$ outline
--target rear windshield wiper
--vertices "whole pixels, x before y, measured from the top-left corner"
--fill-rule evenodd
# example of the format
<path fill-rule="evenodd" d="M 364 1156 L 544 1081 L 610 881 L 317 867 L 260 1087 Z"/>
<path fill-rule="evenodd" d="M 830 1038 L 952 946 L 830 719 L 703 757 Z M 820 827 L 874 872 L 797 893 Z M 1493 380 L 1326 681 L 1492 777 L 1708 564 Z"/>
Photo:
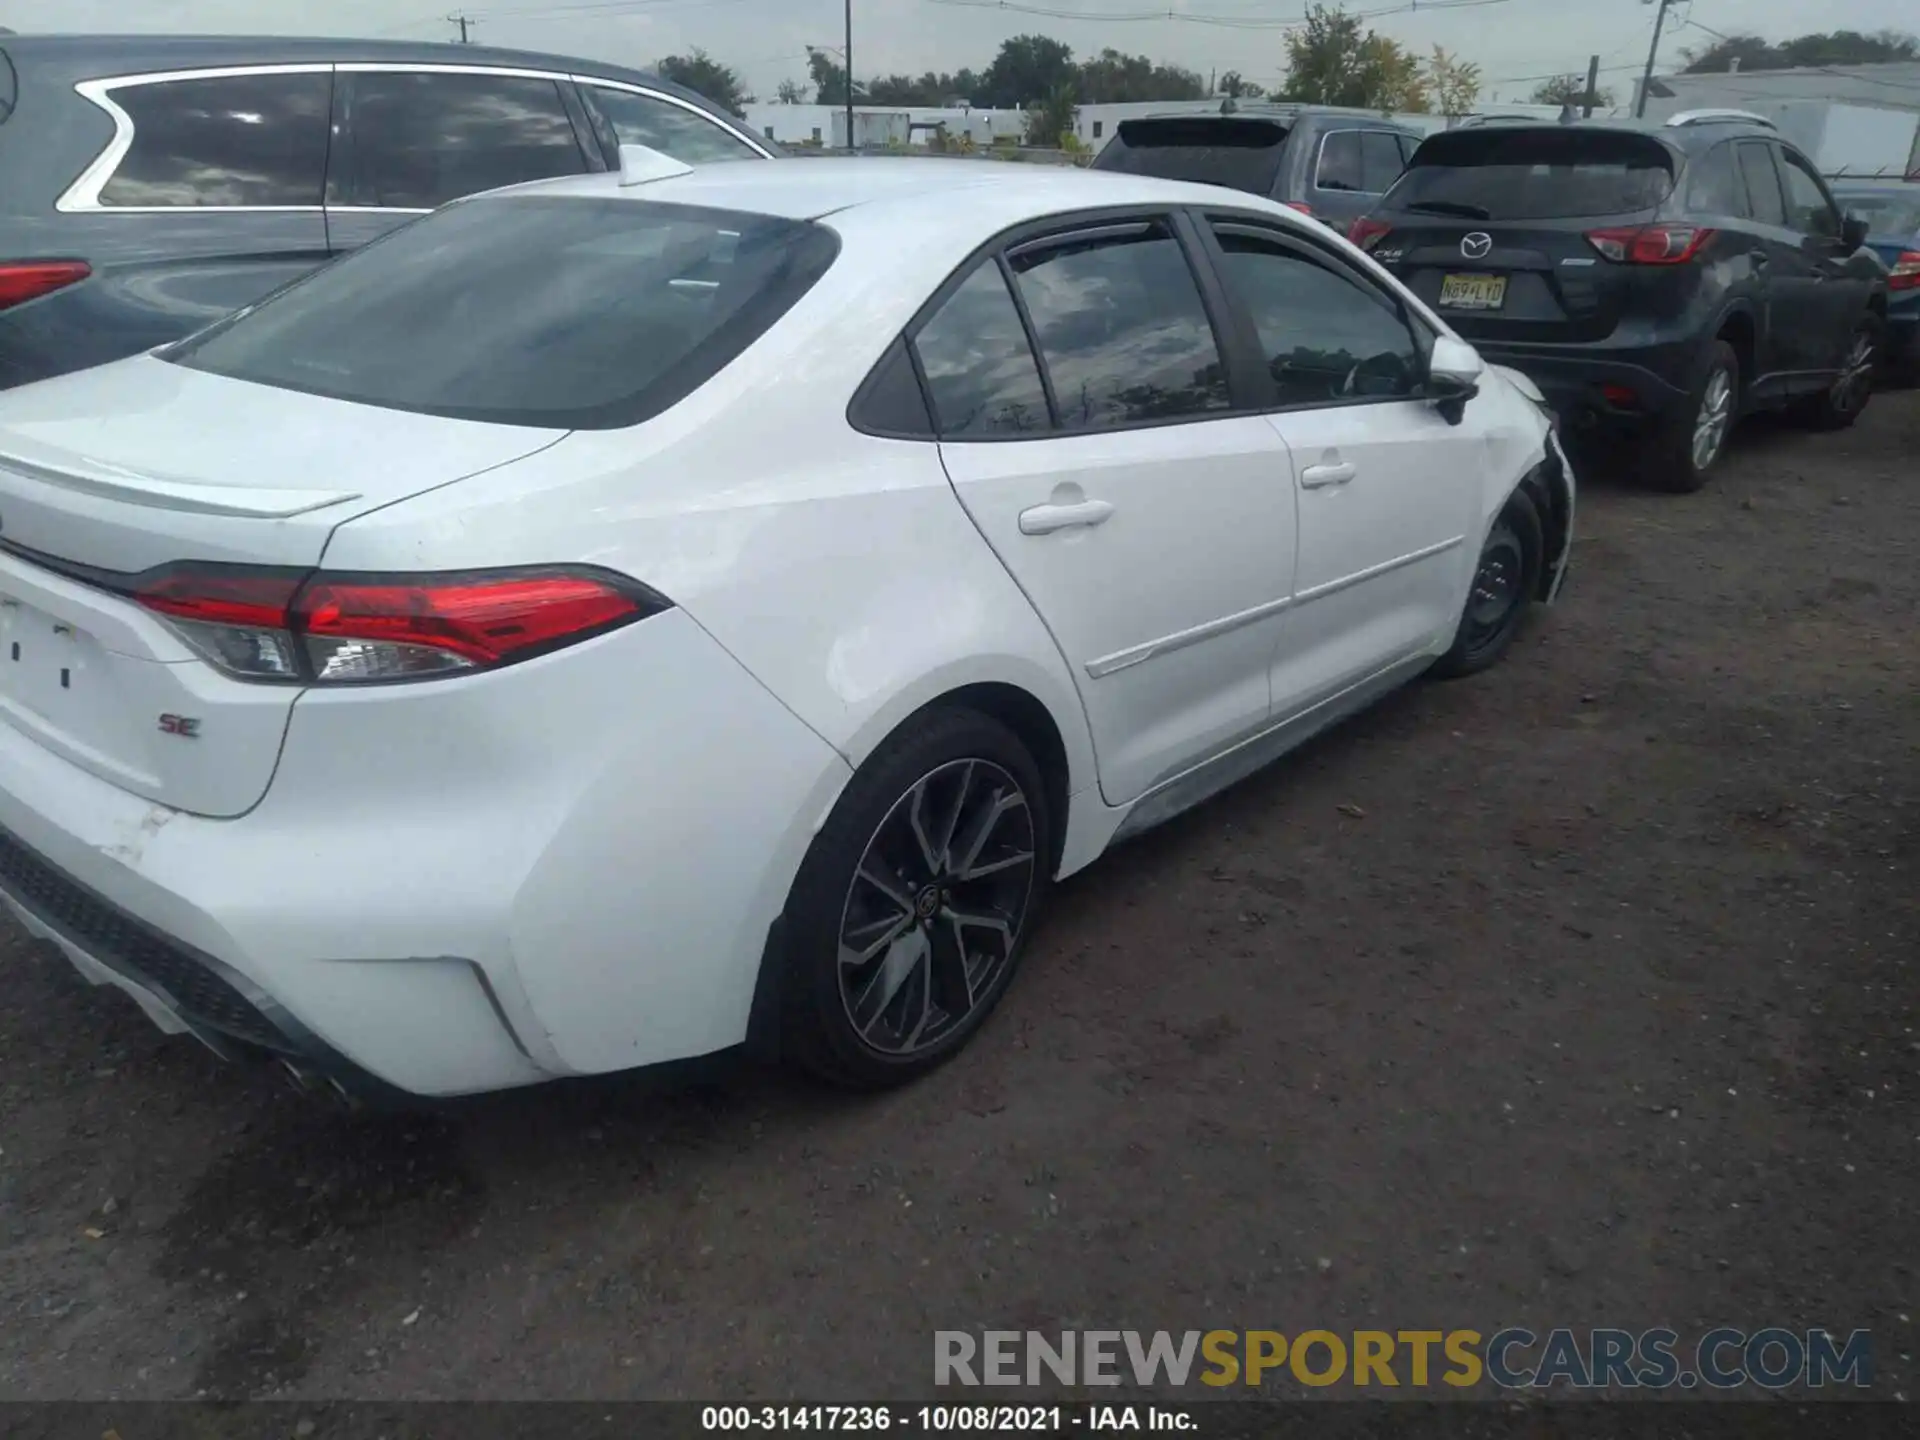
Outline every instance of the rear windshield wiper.
<path fill-rule="evenodd" d="M 1465 203 L 1440 200 L 1416 200 L 1401 206 L 1404 210 L 1454 216 L 1471 219 L 1491 220 L 1491 212 L 1483 207 Z"/>

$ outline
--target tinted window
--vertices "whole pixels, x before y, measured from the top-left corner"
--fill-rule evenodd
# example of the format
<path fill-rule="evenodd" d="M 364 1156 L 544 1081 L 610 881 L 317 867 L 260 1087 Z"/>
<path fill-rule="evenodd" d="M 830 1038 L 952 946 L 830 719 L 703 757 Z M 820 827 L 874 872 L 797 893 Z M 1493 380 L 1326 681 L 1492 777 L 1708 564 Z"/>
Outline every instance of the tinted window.
<path fill-rule="evenodd" d="M 1324 136 L 1316 173 L 1315 186 L 1320 189 L 1356 192 L 1365 189 L 1361 140 L 1361 132 L 1353 130 L 1331 131 Z"/>
<path fill-rule="evenodd" d="M 1024 328 L 997 264 L 978 266 L 940 310 L 921 329 L 915 341 L 943 437 L 972 438 L 1046 432 L 1051 426 L 1045 393 Z"/>
<path fill-rule="evenodd" d="M 1221 360 L 1201 297 L 1180 245 L 1166 229 L 1156 226 L 1120 237 L 1094 238 L 1025 253 L 1012 260 L 1065 429 L 1090 429 L 1191 416 L 1227 408 L 1230 402 Z"/>
<path fill-rule="evenodd" d="M 1100 153 L 1093 168 L 1215 184 L 1263 195 L 1268 194 L 1276 175 L 1288 130 L 1270 121 L 1213 117 L 1123 121 L 1114 138 Z"/>
<path fill-rule="evenodd" d="M 1391 132 L 1371 131 L 1362 133 L 1361 139 L 1364 187 L 1368 193 L 1376 194 L 1383 193 L 1397 180 L 1405 167 L 1398 137 Z"/>
<path fill-rule="evenodd" d="M 1223 226 L 1215 232 L 1225 253 L 1228 284 L 1253 317 L 1282 405 L 1312 405 L 1359 398 L 1391 398 L 1412 395 L 1419 385 L 1420 359 L 1411 332 L 1383 296 L 1274 241 Z"/>
<path fill-rule="evenodd" d="M 1654 209 L 1670 194 L 1673 182 L 1670 157 L 1664 146 L 1651 137 L 1618 132 L 1520 129 L 1446 131 L 1428 138 L 1386 200 L 1384 208 L 1497 221 L 1614 215 Z"/>
<path fill-rule="evenodd" d="M 1402 134 L 1398 138 L 1398 144 L 1401 154 L 1403 164 L 1410 162 L 1420 142 L 1416 137 Z"/>
<path fill-rule="evenodd" d="M 261 303 L 166 352 L 166 358 L 211 373 L 355 402 L 467 419 L 561 428 L 612 428 L 639 422 L 676 402 L 742 352 L 824 273 L 838 247 L 829 231 L 803 222 L 626 200 L 525 196 L 454 204 L 343 258 Z"/>
<path fill-rule="evenodd" d="M 592 97 L 611 123 L 619 143 L 643 145 L 690 164 L 756 158 L 760 154 L 714 121 L 678 105 L 644 95 L 597 86 L 589 88 Z"/>
<path fill-rule="evenodd" d="M 135 124 L 132 146 L 100 193 L 102 204 L 117 206 L 316 206 L 321 203 L 328 147 L 332 78 L 327 72 L 222 77 L 119 87 L 112 96 Z"/>
<path fill-rule="evenodd" d="M 416 72 L 366 72 L 350 75 L 354 156 L 346 204 L 400 208 L 431 208 L 452 199 L 496 187 L 585 171 L 586 165 L 556 83 L 548 79 L 486 75 Z"/>
<path fill-rule="evenodd" d="M 1747 214 L 1761 223 L 1778 226 L 1786 225 L 1786 217 L 1779 184 L 1769 146 L 1761 141 L 1736 145 L 1738 161 L 1748 200 Z"/>
<path fill-rule="evenodd" d="M 1782 151 L 1779 156 L 1788 200 L 1788 224 L 1804 234 L 1836 239 L 1840 233 L 1840 218 L 1820 181 L 1805 161 L 1792 152 Z"/>
<path fill-rule="evenodd" d="M 1739 216 L 1745 213 L 1742 191 L 1735 171 L 1731 145 L 1720 145 L 1693 161 L 1688 169 L 1685 206 L 1689 211 L 1715 215 Z"/>

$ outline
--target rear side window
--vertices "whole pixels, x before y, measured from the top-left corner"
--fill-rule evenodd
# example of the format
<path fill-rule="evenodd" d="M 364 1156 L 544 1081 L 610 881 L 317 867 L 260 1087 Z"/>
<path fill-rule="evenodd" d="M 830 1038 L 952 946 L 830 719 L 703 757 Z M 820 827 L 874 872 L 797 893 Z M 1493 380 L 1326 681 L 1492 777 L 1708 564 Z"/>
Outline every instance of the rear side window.
<path fill-rule="evenodd" d="M 690 164 L 760 158 L 759 152 L 710 119 L 668 101 L 633 92 L 591 85 L 588 93 L 611 124 L 619 143 L 642 145 Z"/>
<path fill-rule="evenodd" d="M 1316 172 L 1315 187 L 1324 190 L 1359 192 L 1364 190 L 1361 132 L 1354 130 L 1330 131 L 1324 136 Z"/>
<path fill-rule="evenodd" d="M 977 267 L 919 332 L 914 343 L 930 390 L 941 438 L 980 439 L 1043 433 L 1051 428 L 1049 408 L 1034 356 L 1017 310 L 997 264 L 989 263 Z"/>
<path fill-rule="evenodd" d="M 584 172 L 587 164 L 555 80 L 541 78 L 436 72 L 361 72 L 342 77 L 351 87 L 349 104 L 354 145 L 345 194 L 334 196 L 335 203 L 386 208 L 433 208 L 447 201 L 497 187 Z"/>
<path fill-rule="evenodd" d="M 1846 191 L 1836 196 L 1844 209 L 1866 221 L 1872 236 L 1908 244 L 1920 235 L 1920 194 L 1908 196 L 1895 192 L 1871 191 Z"/>
<path fill-rule="evenodd" d="M 133 121 L 131 148 L 100 191 L 101 204 L 118 207 L 266 207 L 319 206 L 322 202 L 329 137 L 332 75 L 322 72 L 242 75 L 120 86 L 111 91 L 112 99 Z"/>
<path fill-rule="evenodd" d="M 1723 143 L 1694 160 L 1688 167 L 1685 206 L 1688 211 L 1713 215 L 1739 216 L 1745 213 L 1743 194 L 1734 165 L 1732 146 Z"/>
<path fill-rule="evenodd" d="M 1288 132 L 1284 127 L 1265 120 L 1196 117 L 1122 121 L 1115 139 L 1102 150 L 1093 168 L 1134 174 L 1214 184 L 1262 195 L 1270 194 Z"/>
<path fill-rule="evenodd" d="M 1229 408 L 1231 402 L 1221 358 L 1199 291 L 1179 241 L 1158 222 L 1117 235 L 1103 235 L 1022 252 L 1010 257 L 1049 379 L 1063 430 L 1092 430 L 1194 417 Z"/>
<path fill-rule="evenodd" d="M 1672 161 L 1666 148 L 1651 137 L 1617 132 L 1517 129 L 1444 132 L 1428 138 L 1385 202 L 1385 208 L 1495 221 L 1593 217 L 1651 210 L 1667 198 L 1673 187 Z"/>
<path fill-rule="evenodd" d="M 780 318 L 831 266 L 838 242 L 824 227 L 770 217 L 618 199 L 518 196 L 451 205 L 337 261 L 268 299 L 163 353 L 177 364 L 231 378 L 381 407 L 487 422 L 557 428 L 608 429 L 631 425 L 665 410 L 722 369 Z"/>
<path fill-rule="evenodd" d="M 1786 212 L 1770 146 L 1763 142 L 1744 142 L 1736 146 L 1738 162 L 1746 193 L 1748 205 L 1747 214 L 1760 223 L 1783 227 L 1786 223 Z"/>
<path fill-rule="evenodd" d="M 1383 194 L 1398 179 L 1404 168 L 1404 163 L 1398 137 L 1390 131 L 1364 131 L 1361 138 L 1364 188 L 1368 194 Z"/>

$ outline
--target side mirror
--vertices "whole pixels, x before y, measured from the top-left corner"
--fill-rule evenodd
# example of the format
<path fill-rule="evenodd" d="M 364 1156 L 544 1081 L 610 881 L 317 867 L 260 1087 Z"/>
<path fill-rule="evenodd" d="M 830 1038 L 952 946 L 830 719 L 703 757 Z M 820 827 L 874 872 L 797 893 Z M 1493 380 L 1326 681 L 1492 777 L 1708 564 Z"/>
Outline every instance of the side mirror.
<path fill-rule="evenodd" d="M 1849 213 L 1843 220 L 1841 230 L 1841 242 L 1848 251 L 1857 250 L 1866 244 L 1869 234 L 1869 224 L 1864 218 Z"/>
<path fill-rule="evenodd" d="M 1449 424 L 1460 424 L 1467 403 L 1478 393 L 1486 365 L 1473 347 L 1453 337 L 1443 335 L 1435 338 L 1428 358 L 1425 393 Z"/>

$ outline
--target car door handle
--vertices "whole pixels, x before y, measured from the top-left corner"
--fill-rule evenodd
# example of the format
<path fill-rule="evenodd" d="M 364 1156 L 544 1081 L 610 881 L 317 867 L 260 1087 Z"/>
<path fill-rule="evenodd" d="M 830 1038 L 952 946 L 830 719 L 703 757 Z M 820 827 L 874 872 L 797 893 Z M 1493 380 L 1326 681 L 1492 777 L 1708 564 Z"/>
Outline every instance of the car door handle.
<path fill-rule="evenodd" d="M 1300 483 L 1303 488 L 1323 488 L 1347 483 L 1355 477 L 1356 468 L 1353 462 L 1342 462 L 1306 466 L 1300 473 Z"/>
<path fill-rule="evenodd" d="M 1098 500 L 1084 500 L 1076 503 L 1039 505 L 1020 512 L 1018 519 L 1021 533 L 1032 536 L 1043 535 L 1070 528 L 1090 528 L 1104 523 L 1114 512 L 1113 504 Z"/>

